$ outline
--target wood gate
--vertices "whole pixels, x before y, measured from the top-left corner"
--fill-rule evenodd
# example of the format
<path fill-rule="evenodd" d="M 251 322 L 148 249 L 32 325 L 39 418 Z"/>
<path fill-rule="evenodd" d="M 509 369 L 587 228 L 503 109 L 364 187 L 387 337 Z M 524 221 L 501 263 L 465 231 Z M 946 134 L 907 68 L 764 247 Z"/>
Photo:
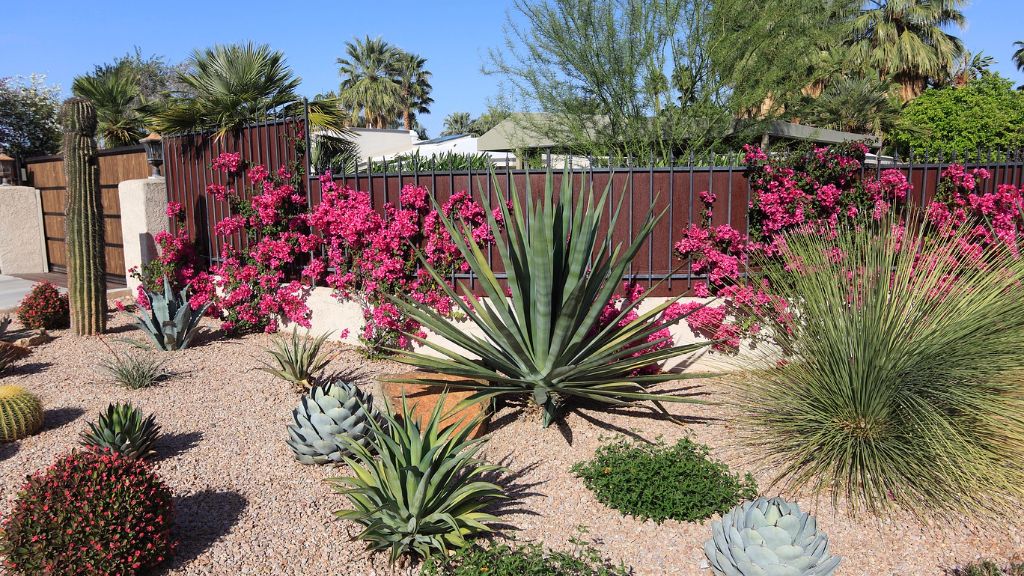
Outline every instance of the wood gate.
<path fill-rule="evenodd" d="M 100 187 L 104 220 L 105 255 L 105 271 L 109 280 L 124 282 L 126 274 L 124 259 L 118 191 L 118 184 L 125 180 L 146 178 L 150 172 L 142 145 L 102 150 L 98 154 Z M 66 273 L 65 218 L 67 199 L 66 181 L 62 159 L 59 155 L 25 159 L 24 163 L 29 176 L 29 185 L 40 190 L 46 249 L 50 271 Z"/>

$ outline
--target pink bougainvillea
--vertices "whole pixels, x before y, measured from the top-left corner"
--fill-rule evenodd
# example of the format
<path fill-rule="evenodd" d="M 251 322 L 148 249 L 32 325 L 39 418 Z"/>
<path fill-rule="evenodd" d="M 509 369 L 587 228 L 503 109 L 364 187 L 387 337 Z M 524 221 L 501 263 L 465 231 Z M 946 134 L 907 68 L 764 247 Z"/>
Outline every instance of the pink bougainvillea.
<path fill-rule="evenodd" d="M 355 301 L 361 306 L 365 324 L 358 335 L 371 354 L 381 354 L 390 349 L 411 347 L 412 343 L 404 333 L 423 335 L 418 324 L 403 314 L 390 298 L 396 295 L 404 295 L 446 316 L 453 314 L 453 301 L 418 261 L 418 252 L 446 280 L 455 274 L 468 271 L 468 266 L 438 213 L 431 205 L 428 191 L 423 187 L 408 185 L 401 190 L 398 203 L 389 203 L 375 211 L 368 193 L 338 186 L 327 173 L 321 179 L 322 200 L 307 218 L 308 224 L 322 237 L 326 255 L 326 267 L 312 263 L 318 273 L 329 268 L 325 280 L 339 299 Z M 465 192 L 457 192 L 441 206 L 441 212 L 452 221 L 464 224 L 477 242 L 486 245 L 493 242 L 484 209 Z M 500 211 L 494 214 L 500 221 Z"/>

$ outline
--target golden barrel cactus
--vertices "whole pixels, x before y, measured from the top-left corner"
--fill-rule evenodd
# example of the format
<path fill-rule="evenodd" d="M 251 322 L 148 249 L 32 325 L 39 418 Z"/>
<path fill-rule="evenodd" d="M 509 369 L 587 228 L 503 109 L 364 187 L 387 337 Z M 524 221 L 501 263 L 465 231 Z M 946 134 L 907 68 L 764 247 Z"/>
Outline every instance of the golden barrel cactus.
<path fill-rule="evenodd" d="M 0 442 L 8 442 L 22 439 L 35 433 L 43 426 L 43 408 L 41 402 L 36 396 L 17 386 L 6 385 L 0 387 Z"/>

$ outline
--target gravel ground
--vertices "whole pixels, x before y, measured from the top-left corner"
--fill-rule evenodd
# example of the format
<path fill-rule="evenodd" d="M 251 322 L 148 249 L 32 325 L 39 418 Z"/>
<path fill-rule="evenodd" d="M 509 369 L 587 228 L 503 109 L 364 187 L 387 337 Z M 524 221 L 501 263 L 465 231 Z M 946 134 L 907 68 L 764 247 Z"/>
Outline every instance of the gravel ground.
<path fill-rule="evenodd" d="M 288 385 L 252 368 L 270 340 L 264 334 L 235 339 L 208 339 L 188 351 L 163 354 L 174 377 L 156 387 L 135 391 L 123 389 L 96 372 L 97 361 L 109 352 L 98 338 L 84 339 L 56 332 L 58 339 L 43 346 L 2 382 L 22 385 L 40 396 L 47 409 L 45 431 L 20 442 L 0 446 L 0 513 L 7 510 L 25 475 L 52 462 L 57 455 L 75 446 L 88 421 L 111 401 L 128 400 L 156 415 L 164 434 L 158 445 L 157 469 L 176 494 L 179 550 L 174 562 L 162 573 L 178 575 L 294 575 L 333 574 L 355 576 L 416 573 L 414 568 L 389 568 L 385 556 L 367 554 L 359 542 L 351 541 L 357 526 L 335 519 L 330 512 L 345 506 L 345 500 L 321 481 L 345 470 L 305 466 L 293 461 L 283 429 L 298 398 Z M 717 407 L 681 405 L 669 409 L 691 421 L 683 427 L 636 410 L 633 414 L 589 411 L 569 415 L 565 426 L 541 430 L 537 417 L 506 408 L 494 416 L 486 456 L 509 467 L 508 485 L 518 497 L 501 515 L 508 534 L 565 549 L 581 524 L 608 558 L 631 565 L 638 575 L 707 575 L 701 545 L 708 537 L 710 523 L 641 522 L 602 506 L 569 470 L 574 463 L 589 458 L 602 441 L 619 434 L 671 442 L 686 433 L 711 447 L 712 453 L 742 473 L 744 458 L 734 444 L 735 432 Z M 819 525 L 829 533 L 834 552 L 845 557 L 838 573 L 844 576 L 939 575 L 948 567 L 984 556 L 1004 560 L 1024 550 L 1024 528 L 1004 523 L 980 527 L 960 523 L 929 528 L 906 516 L 883 520 L 858 518 L 800 501 L 819 516 Z M 334 371 L 356 371 L 367 387 L 377 375 L 403 369 L 392 362 L 368 362 L 352 350 L 344 350 L 331 366 Z M 143 339 L 123 314 L 114 319 L 106 343 L 119 350 L 130 347 L 118 338 Z M 702 381 L 701 391 L 713 396 L 719 384 Z M 768 474 L 754 470 L 761 487 L 768 486 Z"/>

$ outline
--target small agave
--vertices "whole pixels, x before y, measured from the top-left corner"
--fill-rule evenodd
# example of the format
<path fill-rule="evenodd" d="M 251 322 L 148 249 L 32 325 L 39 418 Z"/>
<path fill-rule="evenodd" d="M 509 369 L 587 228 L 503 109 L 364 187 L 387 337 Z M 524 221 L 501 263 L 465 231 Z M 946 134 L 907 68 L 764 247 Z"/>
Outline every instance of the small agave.
<path fill-rule="evenodd" d="M 704 551 L 716 576 L 832 576 L 842 559 L 829 553 L 827 535 L 817 530 L 815 518 L 806 512 L 801 512 L 798 505 L 779 498 L 761 498 L 735 506 L 712 526 L 712 539 L 705 543 Z"/>
<path fill-rule="evenodd" d="M 141 412 L 129 403 L 111 403 L 105 412 L 101 413 L 97 422 L 89 424 L 90 430 L 82 434 L 82 444 L 87 447 L 97 449 L 109 449 L 131 458 L 144 459 L 154 455 L 153 447 L 161 428 L 156 424 L 154 415 L 144 418 Z"/>

